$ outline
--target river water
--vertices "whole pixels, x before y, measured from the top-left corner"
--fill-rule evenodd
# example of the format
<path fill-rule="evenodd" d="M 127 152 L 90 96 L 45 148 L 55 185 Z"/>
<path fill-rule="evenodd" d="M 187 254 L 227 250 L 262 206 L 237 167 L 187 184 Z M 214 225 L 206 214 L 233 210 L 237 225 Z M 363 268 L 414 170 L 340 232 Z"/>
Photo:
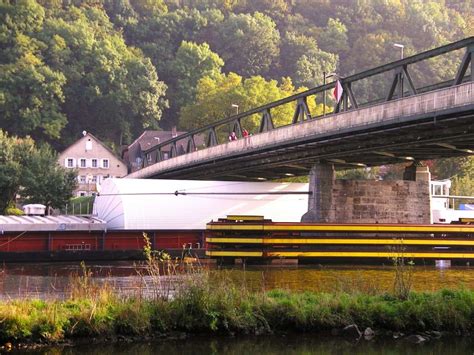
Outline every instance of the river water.
<path fill-rule="evenodd" d="M 304 266 L 237 266 L 220 270 L 252 290 L 268 290 L 276 288 L 288 289 L 298 291 L 359 291 L 373 293 L 392 291 L 395 275 L 395 269 L 391 266 L 364 266 L 358 265 L 318 266 L 314 265 Z M 82 274 L 82 266 L 78 263 L 34 263 L 29 264 L 6 264 L 0 270 L 0 299 L 25 298 L 62 298 L 67 297 L 70 283 L 73 276 Z M 94 281 L 98 283 L 106 283 L 122 294 L 132 294 L 141 288 L 154 286 L 142 265 L 131 262 L 87 263 L 87 269 Z M 410 271 L 412 279 L 412 289 L 419 291 L 432 291 L 444 288 L 474 288 L 474 267 L 463 266 L 441 268 L 433 266 L 414 266 Z M 217 266 L 209 265 L 201 267 L 215 269 Z"/>
<path fill-rule="evenodd" d="M 288 334 L 276 336 L 240 337 L 233 338 L 229 337 L 195 337 L 179 340 L 165 340 L 157 342 L 148 342 L 128 344 L 126 343 L 86 345 L 71 347 L 55 347 L 25 351 L 15 351 L 11 353 L 51 354 L 67 354 L 74 355 L 83 354 L 94 355 L 103 354 L 108 355 L 123 354 L 144 355 L 153 354 L 210 355 L 219 354 L 232 355 L 239 355 L 254 354 L 263 355 L 272 354 L 281 355 L 318 354 L 357 355 L 388 354 L 392 355 L 419 354 L 437 354 L 441 355 L 462 354 L 473 354 L 474 340 L 468 337 L 433 340 L 420 344 L 411 344 L 405 340 L 381 339 L 376 338 L 370 341 L 362 340 L 358 342 L 349 342 L 341 338 L 329 336 L 318 336 L 311 334 Z"/>
<path fill-rule="evenodd" d="M 185 354 L 375 354 L 473 354 L 474 344 L 474 337 L 456 338 L 444 338 L 416 345 L 400 340 L 375 338 L 371 341 L 362 340 L 357 343 L 351 343 L 337 337 L 306 334 L 289 334 L 285 336 L 235 337 L 193 337 L 185 339 L 165 340 L 157 342 L 123 343 L 103 345 L 84 345 L 72 347 L 55 347 L 26 351 L 37 354 Z M 390 266 L 362 266 L 358 265 L 318 266 L 236 266 L 223 269 L 211 265 L 202 267 L 214 269 L 220 274 L 224 273 L 249 288 L 255 290 L 267 290 L 279 288 L 301 291 L 305 290 L 322 291 L 361 291 L 371 293 L 377 293 L 392 290 L 396 271 Z M 81 275 L 83 268 L 79 263 L 37 263 L 35 264 L 5 264 L 0 273 L 0 297 L 4 299 L 25 298 L 64 298 L 68 296 L 68 289 L 73 276 Z M 131 262 L 89 263 L 87 269 L 94 282 L 107 284 L 121 294 L 132 294 L 150 283 L 144 267 Z M 470 267 L 456 267 L 414 266 L 410 272 L 412 279 L 412 289 L 420 291 L 430 291 L 446 288 L 474 288 L 474 270 Z"/>

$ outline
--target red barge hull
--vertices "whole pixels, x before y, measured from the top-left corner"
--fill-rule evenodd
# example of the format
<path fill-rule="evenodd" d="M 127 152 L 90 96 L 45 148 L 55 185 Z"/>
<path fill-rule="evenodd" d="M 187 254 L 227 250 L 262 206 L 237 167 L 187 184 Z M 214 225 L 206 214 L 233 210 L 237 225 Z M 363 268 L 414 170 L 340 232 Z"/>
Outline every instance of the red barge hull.
<path fill-rule="evenodd" d="M 136 260 L 143 259 L 143 252 L 146 242 L 143 234 L 146 233 L 153 250 L 164 250 L 174 257 L 182 256 L 184 252 L 192 255 L 205 256 L 202 248 L 204 231 L 198 230 L 181 230 L 137 231 L 133 230 L 107 231 L 29 231 L 4 233 L 0 235 L 0 262 L 65 261 L 100 260 Z"/>

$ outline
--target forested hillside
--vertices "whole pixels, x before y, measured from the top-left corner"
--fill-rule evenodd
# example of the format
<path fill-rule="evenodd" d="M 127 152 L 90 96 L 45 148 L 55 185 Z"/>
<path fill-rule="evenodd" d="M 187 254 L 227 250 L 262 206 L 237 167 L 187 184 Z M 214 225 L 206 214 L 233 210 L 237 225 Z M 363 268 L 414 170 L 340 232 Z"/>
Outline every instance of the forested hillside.
<path fill-rule="evenodd" d="M 406 56 L 474 35 L 474 8 L 471 0 L 142 0 L 0 0 L 0 128 L 13 135 L 24 136 L 29 135 L 37 141 L 47 141 L 59 150 L 76 139 L 83 130 L 90 131 L 116 148 L 136 138 L 144 128 L 169 128 L 191 129 L 235 113 L 232 103 L 238 104 L 241 111 L 290 95 L 296 92 L 323 83 L 323 72 L 335 72 L 343 76 L 398 59 L 401 51 L 392 44 L 403 43 Z M 452 58 L 439 58 L 420 68 L 413 74 L 419 86 L 435 81 L 452 78 L 456 69 Z M 369 96 L 378 89 L 370 83 L 359 89 L 359 95 Z"/>

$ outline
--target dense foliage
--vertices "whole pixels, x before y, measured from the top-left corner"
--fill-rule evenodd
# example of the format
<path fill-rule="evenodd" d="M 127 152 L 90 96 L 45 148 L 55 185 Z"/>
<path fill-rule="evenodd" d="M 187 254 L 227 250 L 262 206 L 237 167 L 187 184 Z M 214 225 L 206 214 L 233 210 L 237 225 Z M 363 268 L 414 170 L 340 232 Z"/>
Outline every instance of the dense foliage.
<path fill-rule="evenodd" d="M 24 203 L 41 203 L 48 207 L 61 208 L 71 197 L 77 181 L 75 171 L 63 168 L 57 164 L 57 154 L 46 144 L 37 147 L 31 138 L 20 138 L 13 136 L 9 137 L 0 129 L 0 214 L 8 213 L 14 205 L 17 196 L 20 192 Z"/>
<path fill-rule="evenodd" d="M 309 87 L 323 83 L 323 72 L 337 72 L 342 76 L 397 59 L 400 51 L 392 46 L 394 42 L 404 43 L 407 55 L 473 35 L 474 11 L 469 0 L 454 1 L 360 0 L 249 1 L 203 0 L 176 1 L 172 0 L 17 0 L 1 0 L 0 8 L 0 128 L 21 136 L 30 135 L 35 139 L 48 140 L 61 147 L 74 140 L 84 129 L 115 145 L 134 139 L 144 127 L 170 128 L 173 124 L 187 129 L 229 114 L 227 106 L 190 122 L 187 112 L 203 105 L 198 96 L 199 82 L 220 81 L 224 78 L 241 77 L 241 83 L 259 81 L 262 85 L 241 88 L 241 95 L 257 97 L 251 105 L 260 105 L 276 98 L 264 90 L 287 77 L 298 87 Z M 421 85 L 431 80 L 447 78 L 453 75 L 454 66 L 446 65 L 450 60 L 441 58 L 413 73 Z M 249 109 L 248 103 L 235 96 L 235 103 Z M 214 99 L 216 104 L 228 106 L 227 98 Z"/>
<path fill-rule="evenodd" d="M 392 45 L 396 42 L 405 44 L 405 56 L 474 35 L 474 9 L 470 0 L 303 0 L 299 1 L 239 0 L 0 0 L 0 128 L 12 134 L 50 142 L 56 149 L 61 149 L 78 138 L 83 130 L 91 131 L 102 140 L 117 148 L 137 137 L 144 128 L 194 128 L 234 113 L 230 104 L 239 105 L 241 111 L 322 83 L 324 73 L 336 72 L 343 76 L 398 59 L 400 51 Z M 420 86 L 452 78 L 459 59 L 446 56 L 412 69 L 415 85 Z M 385 91 L 383 82 L 368 80 L 355 89 L 357 96 L 368 100 Z"/>

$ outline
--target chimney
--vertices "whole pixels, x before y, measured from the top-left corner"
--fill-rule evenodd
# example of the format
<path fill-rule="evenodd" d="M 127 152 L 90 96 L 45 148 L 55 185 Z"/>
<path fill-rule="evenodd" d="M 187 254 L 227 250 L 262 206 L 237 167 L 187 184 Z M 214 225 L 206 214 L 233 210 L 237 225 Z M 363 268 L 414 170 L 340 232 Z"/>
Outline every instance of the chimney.
<path fill-rule="evenodd" d="M 171 132 L 172 134 L 172 138 L 175 138 L 177 135 L 177 128 L 176 126 L 172 126 Z"/>

